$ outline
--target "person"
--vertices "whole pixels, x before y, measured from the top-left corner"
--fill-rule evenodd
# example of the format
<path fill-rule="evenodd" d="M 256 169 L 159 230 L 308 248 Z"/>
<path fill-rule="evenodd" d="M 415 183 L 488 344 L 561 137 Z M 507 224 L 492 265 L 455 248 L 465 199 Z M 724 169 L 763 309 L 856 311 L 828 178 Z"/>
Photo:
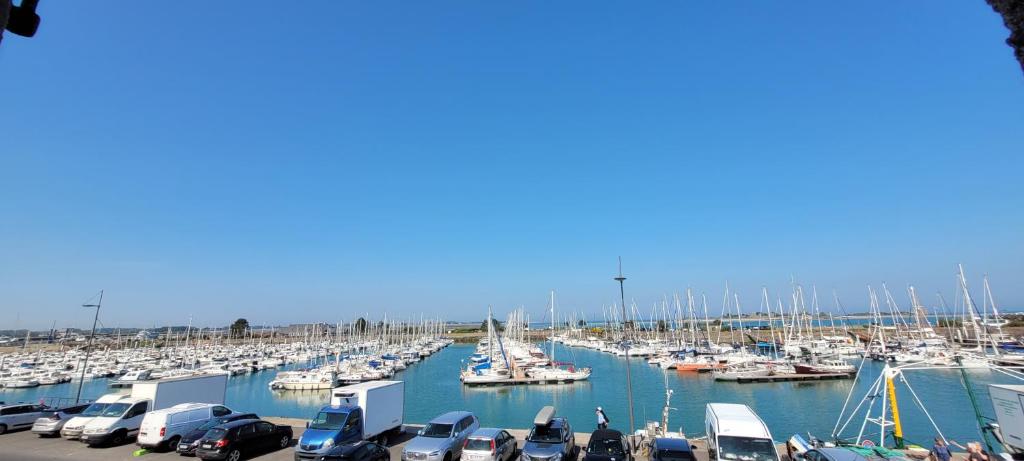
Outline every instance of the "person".
<path fill-rule="evenodd" d="M 597 421 L 597 425 L 598 429 L 607 429 L 608 425 L 610 421 L 609 419 L 600 406 L 596 408 Z"/>
<path fill-rule="evenodd" d="M 934 461 L 950 461 L 952 456 L 949 448 L 941 437 L 936 437 L 934 440 L 934 444 L 930 453 L 931 456 Z"/>
<path fill-rule="evenodd" d="M 967 444 L 968 458 L 969 461 L 988 461 L 989 457 L 985 451 L 981 448 L 981 444 L 978 442 L 971 442 Z"/>

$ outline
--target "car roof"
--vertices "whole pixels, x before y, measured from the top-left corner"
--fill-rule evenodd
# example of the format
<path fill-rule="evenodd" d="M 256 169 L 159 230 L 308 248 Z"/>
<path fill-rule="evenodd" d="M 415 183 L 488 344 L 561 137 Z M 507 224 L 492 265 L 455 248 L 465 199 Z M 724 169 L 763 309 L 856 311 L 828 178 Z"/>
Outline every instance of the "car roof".
<path fill-rule="evenodd" d="M 594 431 L 591 435 L 590 439 L 591 441 L 600 440 L 622 440 L 623 435 L 620 431 L 612 429 L 599 429 Z"/>
<path fill-rule="evenodd" d="M 245 425 L 250 424 L 256 421 L 255 419 L 240 419 L 242 420 L 237 420 L 224 423 L 219 426 L 224 429 L 233 429 L 233 428 Z"/>
<path fill-rule="evenodd" d="M 479 428 L 470 435 L 471 438 L 494 438 L 504 429 L 496 428 Z"/>
<path fill-rule="evenodd" d="M 691 446 L 687 439 L 677 438 L 655 438 L 654 443 L 657 445 L 658 449 L 666 449 L 676 451 L 683 451 L 687 452 L 692 451 Z"/>
<path fill-rule="evenodd" d="M 717 403 L 708 403 L 707 409 L 717 420 L 716 430 L 719 436 L 725 435 L 729 436 L 758 437 L 770 438 L 770 432 L 761 418 L 749 407 L 743 404 Z"/>
<path fill-rule="evenodd" d="M 862 461 L 866 459 L 864 456 L 844 448 L 818 448 L 813 450 L 824 454 L 831 459 L 838 461 Z"/>
<path fill-rule="evenodd" d="M 471 416 L 473 414 L 468 411 L 451 411 L 438 416 L 429 421 L 430 423 L 447 424 L 454 424 L 458 422 L 467 416 Z"/>

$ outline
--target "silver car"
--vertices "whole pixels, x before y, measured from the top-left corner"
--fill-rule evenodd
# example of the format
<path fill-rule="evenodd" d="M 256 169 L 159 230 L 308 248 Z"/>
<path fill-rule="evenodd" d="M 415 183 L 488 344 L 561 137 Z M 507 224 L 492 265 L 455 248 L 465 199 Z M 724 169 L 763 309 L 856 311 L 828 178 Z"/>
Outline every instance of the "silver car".
<path fill-rule="evenodd" d="M 509 461 L 513 459 L 516 452 L 517 444 L 516 439 L 505 430 L 494 428 L 481 428 L 473 432 L 465 442 L 462 454 L 462 461 Z"/>
<path fill-rule="evenodd" d="M 34 423 L 42 414 L 46 407 L 41 405 L 21 403 L 23 404 L 18 404 L 0 405 L 0 435 L 11 430 L 27 428 L 31 427 Z"/>
<path fill-rule="evenodd" d="M 82 413 L 90 404 L 81 404 L 73 406 L 57 409 L 48 412 L 44 412 L 42 416 L 36 419 L 32 427 L 31 432 L 42 436 L 58 436 L 65 423 L 72 418 Z"/>
<path fill-rule="evenodd" d="M 465 441 L 479 426 L 478 420 L 471 412 L 463 411 L 455 411 L 444 414 L 433 419 L 404 447 L 401 457 L 402 461 L 452 461 L 460 457 Z"/>

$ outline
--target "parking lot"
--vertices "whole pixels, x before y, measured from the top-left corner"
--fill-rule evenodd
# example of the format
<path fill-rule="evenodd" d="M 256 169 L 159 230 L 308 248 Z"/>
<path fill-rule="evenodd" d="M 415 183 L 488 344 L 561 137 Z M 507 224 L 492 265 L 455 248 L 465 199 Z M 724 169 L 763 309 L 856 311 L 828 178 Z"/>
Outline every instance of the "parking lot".
<path fill-rule="evenodd" d="M 107 461 L 138 460 L 178 460 L 187 459 L 174 452 L 149 452 L 137 457 L 132 454 L 140 448 L 132 442 L 121 446 L 91 448 L 83 443 L 56 438 L 41 438 L 27 430 L 0 435 L 0 460 L 24 460 L 28 461 L 47 460 L 84 460 Z M 406 427 L 404 433 L 390 444 L 391 461 L 400 461 L 402 448 L 413 437 L 418 426 Z M 287 424 L 293 427 L 294 434 L 293 447 L 305 428 L 305 420 L 286 418 L 270 418 L 265 419 L 278 424 Z M 292 461 L 294 449 L 289 448 L 255 456 L 247 459 Z M 589 433 L 576 433 L 576 444 L 583 446 L 589 441 Z M 508 430 L 518 439 L 520 448 L 528 431 L 524 430 Z M 705 455 L 702 459 L 698 454 L 698 461 L 707 461 Z"/>

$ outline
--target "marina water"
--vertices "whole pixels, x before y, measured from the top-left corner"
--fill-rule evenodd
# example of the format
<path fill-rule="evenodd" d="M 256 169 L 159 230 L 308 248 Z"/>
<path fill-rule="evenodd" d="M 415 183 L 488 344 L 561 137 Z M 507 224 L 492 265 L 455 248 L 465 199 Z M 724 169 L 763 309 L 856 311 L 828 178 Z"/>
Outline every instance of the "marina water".
<path fill-rule="evenodd" d="M 511 428 L 527 428 L 540 406 L 554 404 L 560 414 L 568 416 L 579 432 L 595 429 L 594 407 L 602 406 L 616 429 L 628 431 L 624 358 L 587 349 L 557 346 L 557 356 L 594 369 L 593 376 L 587 381 L 558 385 L 464 387 L 457 378 L 463 360 L 475 350 L 473 345 L 454 344 L 395 375 L 406 382 L 405 420 L 409 423 L 423 423 L 446 411 L 463 409 L 475 412 L 483 425 Z M 632 358 L 631 362 L 636 426 L 641 427 L 646 420 L 660 420 L 665 397 L 665 381 L 673 391 L 670 429 L 682 428 L 689 437 L 703 436 L 704 407 L 707 402 L 746 403 L 762 416 L 778 441 L 796 433 L 828 438 L 852 386 L 857 386 L 849 405 L 856 405 L 882 370 L 883 363 L 867 361 L 858 380 L 741 384 L 714 381 L 710 374 L 686 374 L 649 365 L 641 358 Z M 959 370 L 906 371 L 906 378 L 946 437 L 962 442 L 980 439 L 978 428 Z M 267 384 L 276 376 L 273 370 L 230 378 L 226 403 L 235 410 L 255 412 L 262 416 L 280 416 L 307 419 L 330 400 L 327 391 L 270 391 Z M 904 386 L 897 387 L 906 440 L 928 446 L 935 432 Z M 78 383 L 71 383 L 26 389 L 0 389 L 0 401 L 35 401 L 44 397 L 74 397 Z M 1016 383 L 996 372 L 980 370 L 968 372 L 984 415 L 993 415 L 986 387 L 990 383 Z M 85 381 L 82 398 L 94 398 L 113 391 L 105 379 Z M 855 418 L 844 435 L 856 434 L 864 418 Z M 868 436 L 877 442 L 879 427 L 868 424 Z M 300 364 L 278 369 L 295 369 Z"/>

